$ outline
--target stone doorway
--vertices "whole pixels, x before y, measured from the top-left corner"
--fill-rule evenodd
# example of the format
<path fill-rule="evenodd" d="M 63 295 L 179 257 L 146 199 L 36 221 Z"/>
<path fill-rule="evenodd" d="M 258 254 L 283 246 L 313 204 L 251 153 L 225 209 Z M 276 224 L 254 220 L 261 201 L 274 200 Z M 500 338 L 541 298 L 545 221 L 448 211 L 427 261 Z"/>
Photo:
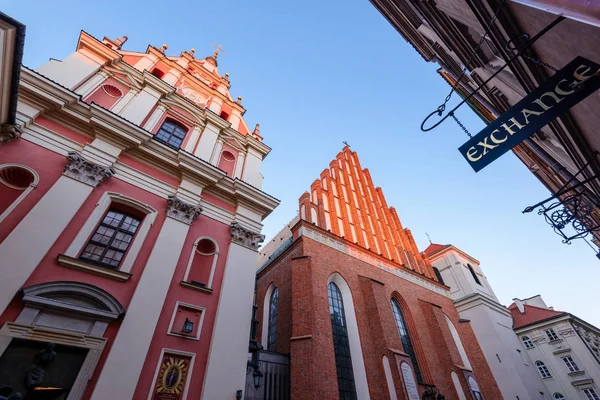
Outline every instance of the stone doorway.
<path fill-rule="evenodd" d="M 88 354 L 88 349 L 32 340 L 19 339 L 15 338 L 10 343 L 0 358 L 0 387 L 10 387 L 13 392 L 21 393 L 24 400 L 62 400 L 66 399 Z"/>

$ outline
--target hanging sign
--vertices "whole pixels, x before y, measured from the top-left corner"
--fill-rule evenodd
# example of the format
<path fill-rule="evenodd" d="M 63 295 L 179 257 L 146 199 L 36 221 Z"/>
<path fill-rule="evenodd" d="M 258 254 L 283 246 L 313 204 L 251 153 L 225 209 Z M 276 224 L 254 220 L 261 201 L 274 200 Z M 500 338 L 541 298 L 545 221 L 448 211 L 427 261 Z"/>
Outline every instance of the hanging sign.
<path fill-rule="evenodd" d="M 577 57 L 531 93 L 516 104 L 508 111 L 498 118 L 460 147 L 459 150 L 476 173 L 540 129 L 563 113 L 600 88 L 600 65 L 581 57 Z"/>

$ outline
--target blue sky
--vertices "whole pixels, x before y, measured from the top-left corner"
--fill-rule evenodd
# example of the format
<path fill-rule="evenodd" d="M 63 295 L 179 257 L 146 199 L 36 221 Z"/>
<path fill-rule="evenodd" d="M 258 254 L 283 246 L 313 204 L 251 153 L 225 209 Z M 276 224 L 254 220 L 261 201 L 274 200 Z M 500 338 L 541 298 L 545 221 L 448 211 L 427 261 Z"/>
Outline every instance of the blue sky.
<path fill-rule="evenodd" d="M 169 7 L 173 2 L 134 2 L 111 1 L 95 2 L 67 1 L 39 2 L 2 0 L 2 11 L 27 25 L 24 65 L 36 67 L 52 58 L 62 59 L 74 51 L 81 28 L 97 38 L 129 35 L 125 50 L 144 51 L 147 45 L 169 44 L 168 54 L 175 55 L 195 47 L 198 58 L 212 53 L 210 43 L 221 44 L 227 53 L 219 57 L 221 73 L 230 72 L 232 96 L 242 95 L 249 127 L 259 122 L 265 143 L 274 149 L 263 164 L 264 190 L 282 200 L 281 205 L 266 219 L 264 232 L 269 239 L 297 213 L 298 198 L 348 141 L 365 167 L 369 168 L 375 184 L 382 187 L 389 205 L 395 206 L 405 227 L 410 227 L 421 251 L 428 245 L 426 231 L 436 243 L 455 245 L 479 260 L 483 269 L 501 301 L 507 306 L 515 296 L 522 298 L 541 294 L 548 304 L 600 326 L 600 316 L 593 300 L 600 277 L 600 261 L 583 241 L 566 246 L 539 215 L 521 213 L 522 209 L 547 197 L 548 192 L 511 153 L 504 156 L 479 173 L 474 173 L 456 149 L 468 139 L 456 124 L 449 120 L 428 134 L 419 130 L 422 119 L 439 105 L 450 88 L 436 73 L 436 65 L 426 63 L 366 0 L 306 0 L 299 2 L 233 0 L 225 3 L 197 1 L 183 8 Z M 484 124 L 467 108 L 457 114 L 472 133 L 478 132 Z M 459 102 L 456 94 L 451 103 Z"/>

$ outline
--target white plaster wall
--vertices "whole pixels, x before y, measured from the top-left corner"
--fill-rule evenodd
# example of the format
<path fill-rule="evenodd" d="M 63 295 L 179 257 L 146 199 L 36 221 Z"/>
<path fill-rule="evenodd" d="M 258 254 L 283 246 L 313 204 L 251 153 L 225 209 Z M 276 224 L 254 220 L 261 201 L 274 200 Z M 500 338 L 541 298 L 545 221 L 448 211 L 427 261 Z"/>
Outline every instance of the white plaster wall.
<path fill-rule="evenodd" d="M 247 360 L 256 268 L 255 267 L 257 253 L 232 241 L 229 248 L 212 337 L 201 399 L 205 400 L 222 399 L 235 399 L 237 390 L 244 390 L 245 386 Z"/>
<path fill-rule="evenodd" d="M 482 294 L 498 302 L 498 300 L 491 286 L 482 272 L 481 267 L 477 264 L 459 254 L 454 251 L 447 251 L 443 256 L 433 261 L 431 264 L 439 270 L 445 283 L 451 287 L 451 297 L 456 300 L 473 293 L 477 293 Z M 471 264 L 482 285 L 477 284 L 473 278 L 466 264 Z"/>
<path fill-rule="evenodd" d="M 217 139 L 219 135 L 219 130 L 220 129 L 208 122 L 200 138 L 198 145 L 194 154 L 196 156 L 209 163 L 216 143 Z"/>
<path fill-rule="evenodd" d="M 61 61 L 55 60 L 51 60 L 36 69 L 37 72 L 69 89 L 73 89 L 93 74 L 97 72 L 101 64 L 84 55 L 80 52 L 75 52 Z"/>
<path fill-rule="evenodd" d="M 61 176 L 57 181 L 0 245 L 0 314 L 4 311 L 16 293 L 23 285 L 71 220 L 92 191 L 92 187 L 65 176 Z"/>
<path fill-rule="evenodd" d="M 504 399 L 516 399 L 516 395 L 521 399 L 535 399 L 539 397 L 539 392 L 545 390 L 537 371 L 529 359 L 527 366 L 516 349 L 523 351 L 520 341 L 512 329 L 512 319 L 509 315 L 501 313 L 483 304 L 462 311 L 459 308 L 459 314 L 461 318 L 469 319 L 473 330 L 502 394 Z"/>
<path fill-rule="evenodd" d="M 190 226 L 171 218 L 166 218 L 127 310 L 126 315 L 116 337 L 101 373 L 97 384 L 92 395 L 92 400 L 123 399 L 132 399 L 159 316 L 178 260 Z"/>
<path fill-rule="evenodd" d="M 121 114 L 122 117 L 138 125 L 141 125 L 142 121 L 146 118 L 161 96 L 159 92 L 147 86 L 143 90 L 134 97 L 125 108 Z"/>
<path fill-rule="evenodd" d="M 258 188 L 262 188 L 262 176 L 260 172 L 262 163 L 262 157 L 258 151 L 249 147 L 244 168 L 242 180 Z"/>

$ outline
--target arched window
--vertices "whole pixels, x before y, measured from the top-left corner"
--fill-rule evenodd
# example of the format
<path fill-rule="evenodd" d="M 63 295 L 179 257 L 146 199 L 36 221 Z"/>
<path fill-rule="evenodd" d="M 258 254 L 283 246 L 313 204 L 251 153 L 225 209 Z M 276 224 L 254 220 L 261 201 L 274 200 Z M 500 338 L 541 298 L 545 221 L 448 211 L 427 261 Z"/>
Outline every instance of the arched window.
<path fill-rule="evenodd" d="M 195 243 L 188 265 L 185 277 L 184 276 L 185 281 L 195 286 L 208 289 L 212 288 L 212 282 L 218 256 L 218 245 L 213 239 L 206 237 L 200 237 Z"/>
<path fill-rule="evenodd" d="M 434 267 L 433 266 L 433 270 L 439 283 L 444 284 L 445 284 L 440 272 L 438 268 Z"/>
<path fill-rule="evenodd" d="M 549 370 L 546 366 L 544 362 L 540 361 L 536 361 L 535 364 L 542 378 L 545 379 L 552 378 L 552 376 Z"/>
<path fill-rule="evenodd" d="M 410 336 L 402 310 L 399 304 L 396 299 L 392 299 L 391 301 L 393 312 L 397 327 L 401 340 L 404 352 L 410 356 L 417 379 L 420 383 L 423 381 L 421 373 L 416 355 Z"/>
<path fill-rule="evenodd" d="M 476 273 L 473 268 L 470 264 L 467 264 L 467 266 L 471 273 L 473 278 L 478 285 L 482 286 L 482 285 Z"/>
<path fill-rule="evenodd" d="M 269 314 L 268 333 L 268 337 L 267 350 L 271 351 L 275 351 L 276 347 L 277 335 L 278 297 L 278 288 L 275 288 L 271 294 L 269 305 Z"/>
<path fill-rule="evenodd" d="M 231 151 L 224 150 L 221 154 L 218 165 L 218 168 L 226 172 L 229 177 L 233 178 L 234 173 L 236 164 L 236 157 Z"/>
<path fill-rule="evenodd" d="M 115 209 L 109 209 L 104 217 L 89 240 L 79 258 L 112 268 L 118 268 L 134 237 L 140 225 L 141 219 L 128 213 Z"/>
<path fill-rule="evenodd" d="M 342 295 L 338 287 L 333 281 L 328 284 L 328 295 L 334 347 L 339 395 L 340 399 L 347 399 L 352 400 L 357 398 L 354 377 L 347 327 Z"/>
<path fill-rule="evenodd" d="M 480 389 L 477 383 L 473 377 L 469 376 L 468 380 L 468 384 L 471 391 L 475 400 L 482 400 L 484 399 L 480 391 Z"/>
<path fill-rule="evenodd" d="M 527 336 L 524 336 L 521 338 L 526 349 L 531 349 L 535 347 L 531 339 Z"/>
<path fill-rule="evenodd" d="M 172 120 L 168 119 L 163 122 L 161 127 L 155 136 L 155 139 L 168 145 L 172 147 L 178 148 L 180 147 L 187 132 L 186 128 L 180 124 Z"/>
<path fill-rule="evenodd" d="M 558 400 L 564 400 L 565 398 L 562 394 L 557 392 L 558 393 L 554 393 L 553 398 L 553 399 Z"/>
<path fill-rule="evenodd" d="M 39 181 L 37 173 L 28 167 L 16 164 L 5 164 L 0 166 L 0 222 L 6 218 L 9 214 L 36 186 Z"/>

